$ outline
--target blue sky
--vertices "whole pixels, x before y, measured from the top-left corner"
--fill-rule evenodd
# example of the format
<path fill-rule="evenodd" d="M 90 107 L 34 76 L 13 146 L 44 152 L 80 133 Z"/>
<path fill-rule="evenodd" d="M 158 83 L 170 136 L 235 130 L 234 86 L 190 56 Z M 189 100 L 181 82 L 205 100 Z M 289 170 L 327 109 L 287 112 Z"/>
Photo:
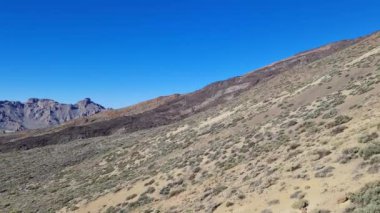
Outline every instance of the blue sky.
<path fill-rule="evenodd" d="M 212 82 L 239 75 L 305 50 L 338 40 L 357 37 L 380 29 L 380 2 L 367 0 L 303 1 L 268 0 L 264 1 L 245 0 L 93 0 L 1 0 L 0 8 L 0 100 L 25 100 L 30 97 L 48 98 L 67 103 L 74 103 L 87 96 L 107 107 L 118 108 L 162 95 L 191 92 Z"/>

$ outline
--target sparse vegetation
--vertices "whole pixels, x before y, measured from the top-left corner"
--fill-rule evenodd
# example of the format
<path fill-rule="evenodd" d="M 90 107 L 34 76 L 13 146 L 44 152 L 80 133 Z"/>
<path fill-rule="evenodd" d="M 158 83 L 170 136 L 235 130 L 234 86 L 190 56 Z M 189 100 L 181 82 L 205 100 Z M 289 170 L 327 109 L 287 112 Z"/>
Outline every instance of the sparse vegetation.
<path fill-rule="evenodd" d="M 339 112 L 335 109 L 333 109 L 329 111 L 322 116 L 322 119 L 329 119 L 335 117 L 338 113 Z"/>
<path fill-rule="evenodd" d="M 380 212 L 380 182 L 376 182 L 368 184 L 364 187 L 358 192 L 350 195 L 350 200 L 357 206 L 353 210 L 354 213 L 367 213 L 372 212 L 370 213 Z"/>
<path fill-rule="evenodd" d="M 342 155 L 339 157 L 338 162 L 342 163 L 343 164 L 347 163 L 353 159 L 356 159 L 358 157 L 360 149 L 359 147 L 352 147 L 354 148 L 349 148 L 345 149 L 342 151 Z"/>
<path fill-rule="evenodd" d="M 135 208 L 145 205 L 152 202 L 153 200 L 154 199 L 146 195 L 141 195 L 136 201 L 129 203 L 128 207 L 132 209 Z"/>
<path fill-rule="evenodd" d="M 292 205 L 292 208 L 297 209 L 301 209 L 306 208 L 309 204 L 307 200 L 302 199 L 300 200 L 295 201 Z"/>
<path fill-rule="evenodd" d="M 338 212 L 343 205 L 348 205 L 347 196 L 354 205 L 350 211 L 359 212 L 377 212 L 377 185 L 373 184 L 348 197 L 346 193 L 365 182 L 377 180 L 380 169 L 380 146 L 379 139 L 380 121 L 378 117 L 380 86 L 373 64 L 380 64 L 379 53 L 371 63 L 348 65 L 366 52 L 368 44 L 363 42 L 315 61 L 308 61 L 293 68 L 286 69 L 278 75 L 274 75 L 238 93 L 231 92 L 229 85 L 222 83 L 224 90 L 211 89 L 212 99 L 205 92 L 201 107 L 195 98 L 180 97 L 174 108 L 165 106 L 148 112 L 152 117 L 132 117 L 128 119 L 143 120 L 148 125 L 131 132 L 123 123 L 118 123 L 120 129 L 111 129 L 103 136 L 103 124 L 99 124 L 99 136 L 87 138 L 85 134 L 77 138 L 68 134 L 65 142 L 26 150 L 0 153 L 0 212 L 54 212 L 62 209 L 83 212 L 101 207 L 103 212 L 209 212 L 220 210 L 234 211 L 241 208 L 254 212 L 309 211 L 314 208 L 311 212 L 318 213 Z M 82 126 L 91 134 L 96 125 Z M 344 194 L 343 199 L 339 201 L 337 194 Z M 113 202 L 112 207 L 107 201 L 110 197 Z M 193 103 L 192 108 L 181 108 Z M 243 75 L 238 81 L 247 81 Z M 160 124 L 151 121 L 156 118 Z M 168 123 L 166 119 L 175 119 Z M 92 123 L 90 118 L 86 125 Z"/>
<path fill-rule="evenodd" d="M 380 154 L 380 144 L 370 144 L 372 145 L 365 146 L 365 147 L 361 149 L 359 153 L 361 157 L 362 157 L 366 160 L 370 158 L 372 156 L 378 154 Z"/>
<path fill-rule="evenodd" d="M 378 138 L 380 136 L 375 132 L 374 132 L 370 134 L 365 134 L 359 137 L 358 142 L 361 143 L 367 143 L 373 140 Z"/>
<path fill-rule="evenodd" d="M 324 178 L 333 176 L 333 173 L 332 173 L 335 168 L 331 166 L 328 167 L 324 168 L 323 168 L 319 171 L 316 173 L 315 172 L 315 177 L 318 178 Z"/>
<path fill-rule="evenodd" d="M 352 119 L 351 117 L 347 116 L 345 116 L 341 115 L 334 118 L 336 119 L 332 122 L 328 122 L 330 123 L 326 124 L 326 127 L 329 128 L 335 127 L 339 125 L 344 124 L 348 122 Z"/>

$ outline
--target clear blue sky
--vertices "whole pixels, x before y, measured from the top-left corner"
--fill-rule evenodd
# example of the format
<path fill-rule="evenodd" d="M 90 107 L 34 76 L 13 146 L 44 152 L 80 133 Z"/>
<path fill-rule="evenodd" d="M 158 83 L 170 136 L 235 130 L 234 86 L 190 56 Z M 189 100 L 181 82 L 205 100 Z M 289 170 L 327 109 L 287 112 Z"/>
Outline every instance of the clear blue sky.
<path fill-rule="evenodd" d="M 117 108 L 162 95 L 191 92 L 202 87 L 211 82 L 239 75 L 301 51 L 316 47 L 329 42 L 364 35 L 380 29 L 380 1 L 376 0 L 321 0 L 317 1 L 273 0 L 257 1 L 251 0 L 69 0 L 0 0 L 0 100 L 25 100 L 30 97 L 48 98 L 67 103 L 73 103 L 88 96 L 106 107 Z"/>

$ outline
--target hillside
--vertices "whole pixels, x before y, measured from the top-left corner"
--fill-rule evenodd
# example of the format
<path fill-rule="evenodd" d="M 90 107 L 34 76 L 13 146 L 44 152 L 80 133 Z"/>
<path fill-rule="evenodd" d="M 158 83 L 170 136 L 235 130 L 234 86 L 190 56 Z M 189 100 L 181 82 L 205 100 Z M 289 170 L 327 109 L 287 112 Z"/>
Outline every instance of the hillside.
<path fill-rule="evenodd" d="M 363 38 L 348 40 L 333 43 L 308 51 L 301 53 L 289 58 L 270 65 L 245 75 L 213 83 L 197 91 L 187 94 L 166 96 L 151 100 L 123 109 L 107 111 L 91 117 L 92 118 L 79 119 L 65 124 L 49 131 L 8 135 L 4 137 L 0 137 L 0 152 L 17 149 L 30 149 L 51 144 L 64 143 L 76 139 L 80 139 L 110 135 L 120 132 L 132 132 L 151 128 L 169 124 L 186 118 L 224 103 L 231 101 L 236 97 L 255 86 L 259 83 L 270 79 L 299 65 L 307 64 L 330 55 L 362 40 Z"/>
<path fill-rule="evenodd" d="M 11 134 L 0 139 L 0 170 L 0 211 L 7 212 L 135 212 L 309 212 L 379 212 L 380 160 L 380 32 L 362 38 L 338 42 L 299 54 L 242 76 L 215 83 L 193 93 L 175 96 L 148 107 L 111 115 L 101 113 L 86 122 L 78 121 L 48 130 L 30 131 L 23 134 Z"/>

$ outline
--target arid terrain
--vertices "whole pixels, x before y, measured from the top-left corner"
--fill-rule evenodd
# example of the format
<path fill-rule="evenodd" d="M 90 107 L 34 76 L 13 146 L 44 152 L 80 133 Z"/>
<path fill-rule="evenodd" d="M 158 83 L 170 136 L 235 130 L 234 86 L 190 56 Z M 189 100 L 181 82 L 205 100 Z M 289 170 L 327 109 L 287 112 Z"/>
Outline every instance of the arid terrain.
<path fill-rule="evenodd" d="M 336 212 L 377 213 L 380 209 L 380 31 L 361 38 L 338 42 L 307 51 L 242 76 L 212 84 L 192 93 L 162 97 L 124 109 L 104 111 L 92 116 L 71 121 L 58 127 L 5 134 L 0 135 L 0 212 L 76 212 L 80 213 L 95 212 L 188 212 L 285 213 L 300 212 L 321 213 Z"/>

